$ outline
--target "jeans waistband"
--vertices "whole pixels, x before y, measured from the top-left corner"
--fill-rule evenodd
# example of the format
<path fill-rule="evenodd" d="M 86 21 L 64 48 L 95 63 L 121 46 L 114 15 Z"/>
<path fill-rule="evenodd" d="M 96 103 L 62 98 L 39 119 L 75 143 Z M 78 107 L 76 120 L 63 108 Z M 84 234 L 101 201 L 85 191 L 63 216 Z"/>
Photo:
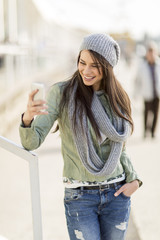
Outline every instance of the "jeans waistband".
<path fill-rule="evenodd" d="M 76 188 L 72 188 L 72 189 L 77 190 L 96 190 L 107 189 L 112 188 L 117 189 L 115 188 L 119 185 L 125 184 L 126 183 L 125 180 L 122 181 L 114 183 L 101 185 L 91 186 L 90 185 L 86 186 L 81 186 Z"/>

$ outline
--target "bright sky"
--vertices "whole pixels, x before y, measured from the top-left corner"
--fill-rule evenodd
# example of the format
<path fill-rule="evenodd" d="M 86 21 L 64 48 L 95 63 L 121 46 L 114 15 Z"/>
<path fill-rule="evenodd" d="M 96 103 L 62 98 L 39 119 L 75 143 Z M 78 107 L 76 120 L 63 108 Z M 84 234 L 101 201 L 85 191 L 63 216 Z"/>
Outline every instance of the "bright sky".
<path fill-rule="evenodd" d="M 54 21 L 60 24 L 76 27 L 86 28 L 91 31 L 98 32 L 120 32 L 129 31 L 134 38 L 139 38 L 146 32 L 153 36 L 160 36 L 160 0 L 33 0 L 36 4 L 43 15 L 48 21 Z"/>

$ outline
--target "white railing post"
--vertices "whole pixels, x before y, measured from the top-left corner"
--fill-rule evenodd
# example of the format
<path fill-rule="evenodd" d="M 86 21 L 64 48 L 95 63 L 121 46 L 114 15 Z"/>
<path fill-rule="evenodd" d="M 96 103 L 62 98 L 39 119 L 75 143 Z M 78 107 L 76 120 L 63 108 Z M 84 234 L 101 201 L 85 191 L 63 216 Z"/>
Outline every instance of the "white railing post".
<path fill-rule="evenodd" d="M 41 212 L 40 194 L 39 177 L 38 161 L 38 157 L 36 155 L 33 159 L 29 161 L 30 177 L 31 198 L 32 202 L 32 211 L 33 223 L 33 227 L 34 239 L 37 240 L 42 240 L 42 229 Z"/>
<path fill-rule="evenodd" d="M 30 152 L 26 150 L 22 147 L 9 140 L 8 139 L 1 136 L 0 137 L 0 147 L 7 150 L 7 151 L 11 152 L 21 158 L 26 160 L 29 164 L 30 176 L 31 199 L 32 203 L 32 208 L 33 228 L 33 232 L 34 240 L 43 240 L 42 229 L 42 221 L 41 212 L 40 193 L 39 177 L 38 158 L 36 154 L 32 152 Z"/>

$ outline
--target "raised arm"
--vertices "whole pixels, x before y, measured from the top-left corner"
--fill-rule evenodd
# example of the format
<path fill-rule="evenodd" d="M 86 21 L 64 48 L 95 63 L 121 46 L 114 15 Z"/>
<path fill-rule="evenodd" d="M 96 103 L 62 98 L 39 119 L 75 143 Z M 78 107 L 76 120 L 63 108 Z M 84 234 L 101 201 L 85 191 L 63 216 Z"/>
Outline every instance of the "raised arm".
<path fill-rule="evenodd" d="M 28 150 L 33 150 L 39 147 L 42 143 L 52 127 L 54 123 L 57 119 L 59 116 L 59 105 L 61 96 L 60 92 L 60 88 L 58 84 L 54 84 L 51 88 L 48 94 L 47 95 L 46 108 L 44 105 L 45 101 L 33 101 L 33 98 L 36 93 L 36 91 L 34 91 L 30 93 L 26 111 L 22 116 L 22 121 L 19 129 L 20 131 L 20 136 L 22 145 Z M 41 112 L 41 110 L 46 110 L 43 112 Z"/>

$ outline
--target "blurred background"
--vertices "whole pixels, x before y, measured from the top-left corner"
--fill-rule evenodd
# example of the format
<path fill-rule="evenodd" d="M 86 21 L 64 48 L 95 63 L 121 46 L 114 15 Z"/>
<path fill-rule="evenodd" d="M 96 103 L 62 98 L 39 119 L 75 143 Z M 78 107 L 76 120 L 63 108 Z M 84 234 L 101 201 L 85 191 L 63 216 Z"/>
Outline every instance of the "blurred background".
<path fill-rule="evenodd" d="M 136 77 L 140 62 L 146 55 L 146 45 L 153 40 L 157 45 L 158 56 L 160 52 L 159 0 L 153 0 L 82 0 L 0 0 L 0 135 L 7 137 L 19 143 L 18 129 L 21 115 L 26 110 L 27 99 L 32 82 L 45 82 L 46 90 L 57 81 L 63 81 L 73 74 L 76 68 L 76 61 L 79 51 L 79 47 L 83 37 L 90 33 L 107 33 L 114 37 L 120 45 L 121 51 L 121 59 L 115 70 L 115 74 L 131 98 L 135 131 L 128 143 L 128 151 L 135 167 L 144 183 L 133 197 L 132 217 L 134 222 L 135 230 L 138 234 L 133 240 L 158 240 L 160 235 L 160 209 L 159 202 L 160 198 L 159 169 L 160 165 L 159 160 L 160 156 L 159 139 L 159 123 L 156 130 L 156 139 L 143 138 L 143 100 L 141 95 L 137 97 L 135 93 Z M 28 171 L 24 163 L 0 149 L 0 240 L 6 239 L 19 240 L 32 239 L 32 227 L 29 191 Z M 54 173 L 53 160 L 57 155 L 57 159 L 61 158 L 60 153 L 60 141 L 58 135 L 50 135 L 41 149 L 37 151 L 40 157 L 40 173 L 42 206 L 44 227 L 44 235 L 46 240 L 57 239 L 68 240 L 62 208 L 62 202 L 63 186 L 59 184 L 60 192 L 56 199 L 53 189 L 53 182 L 61 181 L 61 171 L 63 167 L 62 158 Z"/>

